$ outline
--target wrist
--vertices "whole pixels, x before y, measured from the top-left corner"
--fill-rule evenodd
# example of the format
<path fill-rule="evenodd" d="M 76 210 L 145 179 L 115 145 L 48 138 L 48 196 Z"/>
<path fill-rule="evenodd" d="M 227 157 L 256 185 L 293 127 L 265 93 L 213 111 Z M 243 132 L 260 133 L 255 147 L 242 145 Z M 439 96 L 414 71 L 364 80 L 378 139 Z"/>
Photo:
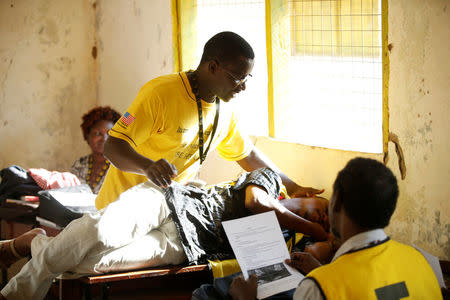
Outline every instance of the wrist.
<path fill-rule="evenodd" d="M 285 184 L 284 183 L 286 190 L 287 194 L 292 198 L 293 197 L 295 192 L 301 189 L 302 189 L 302 187 L 294 182 L 293 183 L 292 181 Z"/>
<path fill-rule="evenodd" d="M 140 170 L 142 175 L 147 176 L 149 170 L 154 162 L 153 160 L 146 158 L 144 158 L 140 163 Z"/>

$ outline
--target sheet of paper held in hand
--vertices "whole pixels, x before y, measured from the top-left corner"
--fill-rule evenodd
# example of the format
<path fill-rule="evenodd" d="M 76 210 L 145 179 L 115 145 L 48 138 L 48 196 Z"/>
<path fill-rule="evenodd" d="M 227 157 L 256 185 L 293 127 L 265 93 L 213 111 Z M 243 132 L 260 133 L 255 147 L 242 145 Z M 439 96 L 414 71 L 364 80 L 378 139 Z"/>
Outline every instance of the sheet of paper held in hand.
<path fill-rule="evenodd" d="M 249 275 L 256 274 L 258 278 L 258 283 L 257 298 L 261 299 L 285 291 L 296 288 L 304 276 L 295 269 L 284 263 L 290 256 L 274 211 L 268 212 L 228 221 L 222 222 L 225 231 L 241 269 L 245 279 L 248 279 Z"/>
<path fill-rule="evenodd" d="M 412 246 L 420 252 L 421 252 L 430 265 L 437 278 L 439 284 L 441 288 L 446 288 L 446 287 L 441 267 L 439 261 L 439 259 L 426 251 L 420 248 L 416 245 L 413 242 Z"/>

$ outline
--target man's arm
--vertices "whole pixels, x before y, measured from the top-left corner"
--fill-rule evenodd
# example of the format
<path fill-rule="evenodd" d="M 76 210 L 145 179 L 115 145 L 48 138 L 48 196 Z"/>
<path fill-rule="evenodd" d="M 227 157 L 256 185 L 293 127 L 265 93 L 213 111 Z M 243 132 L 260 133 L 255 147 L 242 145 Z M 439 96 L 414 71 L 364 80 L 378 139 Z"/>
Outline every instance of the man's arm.
<path fill-rule="evenodd" d="M 317 223 L 313 223 L 293 213 L 283 206 L 278 200 L 271 197 L 268 194 L 264 189 L 256 185 L 250 185 L 246 187 L 245 203 L 245 207 L 255 214 L 273 210 L 277 217 L 279 223 L 282 228 L 294 230 L 294 231 L 306 234 L 319 241 L 327 239 L 327 234 L 323 228 Z"/>
<path fill-rule="evenodd" d="M 242 278 L 244 277 L 240 276 L 234 279 L 230 286 L 229 293 L 233 300 L 254 300 L 257 293 L 257 283 L 255 286 L 254 280 L 250 277 L 247 281 Z M 319 288 L 314 281 L 308 278 L 304 278 L 301 282 L 297 288 L 293 296 L 293 300 L 323 300 L 322 294 Z"/>
<path fill-rule="evenodd" d="M 104 156 L 117 168 L 123 171 L 136 174 L 143 175 L 150 179 L 154 183 L 161 187 L 166 187 L 171 184 L 171 179 L 177 175 L 177 170 L 175 166 L 171 164 L 165 159 L 161 159 L 157 161 L 154 161 L 138 153 L 125 141 L 121 139 L 109 136 L 104 146 Z"/>
<path fill-rule="evenodd" d="M 320 262 L 316 259 L 309 253 L 301 252 L 294 252 L 290 254 L 292 259 L 286 260 L 286 263 L 295 268 L 304 274 L 307 274 L 313 270 L 321 266 Z M 302 280 L 294 293 L 293 300 L 320 300 L 324 299 L 321 291 L 314 280 L 307 277 Z"/>
<path fill-rule="evenodd" d="M 323 300 L 324 298 L 320 289 L 317 285 L 312 279 L 308 278 L 304 278 L 300 283 L 295 292 L 293 296 L 293 300 Z"/>
<path fill-rule="evenodd" d="M 259 150 L 255 146 L 252 151 L 248 156 L 241 160 L 236 162 L 246 171 L 250 172 L 263 167 L 269 167 L 274 170 L 280 175 L 281 179 L 287 190 L 289 196 L 294 197 L 309 197 L 321 193 L 325 190 L 320 190 L 309 187 L 304 187 L 300 186 L 294 182 L 287 176 L 266 156 Z"/>

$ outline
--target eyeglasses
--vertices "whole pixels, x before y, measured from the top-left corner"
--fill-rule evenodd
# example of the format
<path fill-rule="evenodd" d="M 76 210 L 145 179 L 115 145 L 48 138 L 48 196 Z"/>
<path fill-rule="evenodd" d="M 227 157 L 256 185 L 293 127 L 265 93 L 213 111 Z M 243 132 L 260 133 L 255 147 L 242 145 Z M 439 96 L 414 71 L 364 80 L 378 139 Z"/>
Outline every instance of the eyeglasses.
<path fill-rule="evenodd" d="M 252 75 L 250 74 L 248 74 L 245 78 L 241 79 L 239 79 L 235 76 L 231 72 L 224 68 L 223 68 L 228 75 L 232 78 L 236 86 L 239 86 L 245 83 Z"/>

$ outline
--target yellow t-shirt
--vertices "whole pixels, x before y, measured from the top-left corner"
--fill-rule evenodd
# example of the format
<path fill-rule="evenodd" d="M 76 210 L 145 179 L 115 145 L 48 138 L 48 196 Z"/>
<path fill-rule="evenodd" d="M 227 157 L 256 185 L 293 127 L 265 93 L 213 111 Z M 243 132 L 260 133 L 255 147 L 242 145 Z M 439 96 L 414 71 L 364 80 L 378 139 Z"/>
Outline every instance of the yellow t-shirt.
<path fill-rule="evenodd" d="M 313 278 L 319 285 L 326 299 L 371 299 L 375 300 L 390 299 L 443 299 L 437 279 L 431 267 L 420 252 L 411 247 L 391 240 L 375 246 L 342 255 L 333 262 L 313 270 L 306 277 Z"/>
<path fill-rule="evenodd" d="M 198 107 L 185 73 L 185 72 L 158 77 L 150 81 L 142 87 L 136 98 L 127 111 L 109 132 L 111 136 L 125 140 L 139 153 L 155 161 L 164 158 L 177 167 L 178 174 L 174 181 L 185 182 L 194 176 L 199 169 L 198 132 Z M 209 151 L 217 148 L 220 156 L 228 160 L 239 160 L 245 158 L 251 151 L 253 147 L 252 143 L 248 136 L 240 133 L 238 119 L 233 110 L 233 104 L 221 102 L 218 125 Z M 104 182 L 96 200 L 96 209 L 101 209 L 117 199 L 120 194 L 131 187 L 148 180 L 145 176 L 124 172 L 111 165 L 109 169 Z M 202 102 L 204 141 L 204 152 L 209 144 L 216 111 L 214 103 Z"/>

